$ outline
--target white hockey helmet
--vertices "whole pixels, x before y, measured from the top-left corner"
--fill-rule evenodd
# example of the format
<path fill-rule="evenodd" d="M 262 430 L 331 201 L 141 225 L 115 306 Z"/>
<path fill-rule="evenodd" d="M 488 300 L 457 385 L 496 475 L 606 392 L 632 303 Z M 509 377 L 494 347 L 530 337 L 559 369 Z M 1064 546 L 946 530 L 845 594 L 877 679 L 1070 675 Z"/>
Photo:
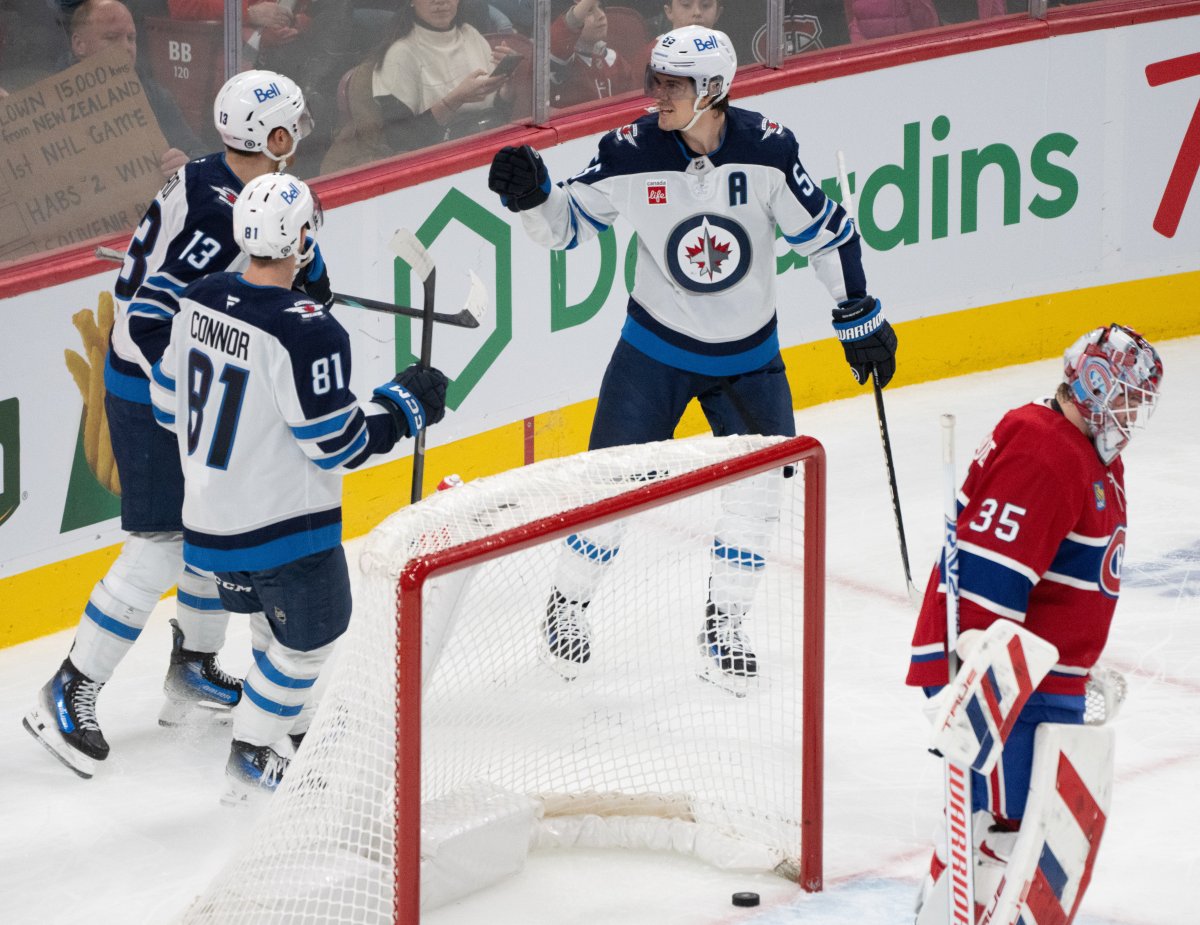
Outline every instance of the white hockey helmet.
<path fill-rule="evenodd" d="M 300 140 L 313 131 L 314 124 L 306 106 L 302 91 L 292 79 L 271 71 L 252 70 L 237 74 L 226 82 L 216 96 L 213 112 L 215 126 L 226 146 L 245 153 L 262 152 L 277 162 L 292 157 Z M 293 138 L 292 150 L 281 156 L 272 155 L 267 145 L 269 134 L 278 127 L 284 128 Z"/>
<path fill-rule="evenodd" d="M 653 73 L 689 78 L 693 81 L 698 99 L 711 95 L 710 105 L 727 96 L 731 88 L 737 67 L 736 53 L 727 35 L 721 31 L 697 25 L 689 25 L 669 32 L 659 37 L 653 47 L 646 73 L 647 91 L 651 93 Z"/>
<path fill-rule="evenodd" d="M 1107 465 L 1123 450 L 1137 431 L 1145 427 L 1156 406 L 1164 368 L 1157 351 L 1136 331 L 1117 323 L 1092 330 L 1080 338 L 1064 352 L 1064 381 L 1069 389 L 1072 403 L 1082 416 L 1101 460 Z"/>
<path fill-rule="evenodd" d="M 234 234 L 241 249 L 253 258 L 282 259 L 296 255 L 300 257 L 299 265 L 306 263 L 303 257 L 313 251 L 310 241 L 314 240 L 321 221 L 320 209 L 312 192 L 302 180 L 288 174 L 270 173 L 253 179 L 246 184 L 233 207 Z"/>

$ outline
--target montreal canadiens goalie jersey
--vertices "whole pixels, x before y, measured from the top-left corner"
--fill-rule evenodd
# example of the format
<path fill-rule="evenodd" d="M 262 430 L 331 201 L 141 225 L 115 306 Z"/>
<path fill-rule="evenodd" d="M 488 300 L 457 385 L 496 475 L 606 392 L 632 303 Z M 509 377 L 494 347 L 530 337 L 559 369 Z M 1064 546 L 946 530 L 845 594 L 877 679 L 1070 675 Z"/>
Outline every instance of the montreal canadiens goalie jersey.
<path fill-rule="evenodd" d="M 231 272 L 200 279 L 181 294 L 169 344 L 153 370 L 152 393 L 156 420 L 177 433 L 186 484 L 183 511 L 185 560 L 209 571 L 255 571 L 275 567 L 341 543 L 341 471 L 361 464 L 371 453 L 388 451 L 395 440 L 389 414 L 365 415 L 350 389 L 351 355 L 348 334 L 326 309 L 293 290 L 252 285 Z"/>
<path fill-rule="evenodd" d="M 106 371 L 106 388 L 112 395 L 149 405 L 150 400 L 148 379 L 152 365 L 160 358 L 170 336 L 171 321 L 179 307 L 178 298 L 188 284 L 206 274 L 245 267 L 247 261 L 233 238 L 232 208 L 244 184 L 228 167 L 223 154 L 214 154 L 188 162 L 164 186 L 147 209 L 128 246 L 124 264 L 115 288 L 117 308 Z"/>
<path fill-rule="evenodd" d="M 757 113 L 732 107 L 727 112 L 724 136 L 717 150 L 704 157 L 688 151 L 678 133 L 661 131 L 653 114 L 606 134 L 588 168 L 554 187 L 546 203 L 521 213 L 526 230 L 536 242 L 553 249 L 569 249 L 607 229 L 621 215 L 633 225 L 639 243 L 629 316 L 621 336 L 644 353 L 673 367 L 713 375 L 734 375 L 750 371 L 770 360 L 779 349 L 776 327 L 776 226 L 793 249 L 809 259 L 836 302 L 866 296 L 859 235 L 851 218 L 814 183 L 800 161 L 796 139 L 789 130 Z"/>
<path fill-rule="evenodd" d="M 1000 617 L 1015 621 L 1058 647 L 1060 660 L 1037 689 L 1044 694 L 1083 695 L 1087 675 L 1104 648 L 1118 597 L 1127 521 L 1121 458 L 1107 467 L 1101 462 L 1090 439 L 1047 402 L 1036 402 L 1008 412 L 976 453 L 959 494 L 958 543 L 961 630 L 983 629 Z M 945 590 L 937 567 L 929 580 L 914 636 L 908 684 L 929 687 L 947 684 Z"/>

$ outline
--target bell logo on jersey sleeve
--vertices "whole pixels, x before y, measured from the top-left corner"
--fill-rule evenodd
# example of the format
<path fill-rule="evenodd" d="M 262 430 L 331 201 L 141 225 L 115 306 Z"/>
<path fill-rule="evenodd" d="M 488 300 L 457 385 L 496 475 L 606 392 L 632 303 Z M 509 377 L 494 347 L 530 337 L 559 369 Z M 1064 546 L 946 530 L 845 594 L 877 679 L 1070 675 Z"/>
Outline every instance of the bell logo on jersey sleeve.
<path fill-rule="evenodd" d="M 743 279 L 751 266 L 752 252 L 749 237 L 740 224 L 723 216 L 703 212 L 685 219 L 676 226 L 668 237 L 664 255 L 669 271 L 676 282 L 688 291 L 700 294 L 718 292 L 731 288 Z"/>

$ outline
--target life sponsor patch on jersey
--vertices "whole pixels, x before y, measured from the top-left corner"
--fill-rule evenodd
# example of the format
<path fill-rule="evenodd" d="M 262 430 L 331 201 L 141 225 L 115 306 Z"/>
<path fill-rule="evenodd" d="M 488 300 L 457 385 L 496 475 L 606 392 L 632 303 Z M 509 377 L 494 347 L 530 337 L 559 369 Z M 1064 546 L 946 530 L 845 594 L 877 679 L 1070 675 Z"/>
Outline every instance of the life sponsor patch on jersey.
<path fill-rule="evenodd" d="M 751 266 L 752 252 L 749 236 L 740 224 L 726 217 L 710 213 L 700 213 L 689 217 L 677 224 L 668 237 L 665 249 L 665 263 L 674 280 L 686 290 L 697 293 L 719 292 L 731 288 L 744 278 Z"/>
<path fill-rule="evenodd" d="M 667 205 L 667 182 L 665 178 L 646 179 L 647 203 L 650 205 Z"/>

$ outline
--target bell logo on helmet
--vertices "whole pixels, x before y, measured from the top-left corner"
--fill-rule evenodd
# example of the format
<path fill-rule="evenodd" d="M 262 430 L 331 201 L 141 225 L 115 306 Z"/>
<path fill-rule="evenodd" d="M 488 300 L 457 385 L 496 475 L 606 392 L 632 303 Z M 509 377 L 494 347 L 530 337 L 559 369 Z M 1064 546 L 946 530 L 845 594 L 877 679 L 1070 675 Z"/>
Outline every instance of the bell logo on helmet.
<path fill-rule="evenodd" d="M 705 38 L 694 38 L 693 42 L 697 51 L 714 50 L 718 49 L 718 41 L 715 35 L 710 34 Z"/>
<path fill-rule="evenodd" d="M 290 205 L 294 203 L 296 199 L 300 194 L 300 190 L 293 183 L 286 189 L 281 191 L 280 196 L 286 203 Z"/>
<path fill-rule="evenodd" d="M 255 97 L 260 104 L 281 96 L 281 92 L 277 84 L 272 83 L 265 89 L 259 88 L 255 88 L 253 92 Z"/>

